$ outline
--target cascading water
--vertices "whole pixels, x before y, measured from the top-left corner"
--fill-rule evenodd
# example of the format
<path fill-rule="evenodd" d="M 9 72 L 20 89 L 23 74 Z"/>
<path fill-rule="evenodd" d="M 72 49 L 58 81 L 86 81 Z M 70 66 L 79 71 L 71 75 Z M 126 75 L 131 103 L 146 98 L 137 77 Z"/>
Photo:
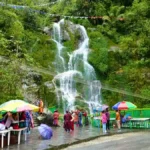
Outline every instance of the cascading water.
<path fill-rule="evenodd" d="M 53 82 L 54 83 L 57 95 L 58 101 L 62 100 L 64 105 L 64 109 L 74 109 L 74 101 L 75 103 L 77 95 L 82 95 L 83 102 L 89 105 L 89 109 L 92 110 L 92 107 L 95 107 L 95 105 L 100 105 L 101 103 L 100 91 L 101 89 L 100 82 L 96 79 L 96 75 L 93 67 L 88 63 L 89 43 L 89 39 L 86 31 L 84 27 L 80 25 L 76 25 L 76 29 L 79 33 L 81 37 L 78 47 L 78 49 L 74 50 L 70 55 L 69 53 L 69 58 L 68 65 L 66 61 L 66 67 L 65 64 L 65 58 L 63 55 L 62 56 L 64 47 L 62 44 L 62 31 L 61 26 L 65 25 L 64 24 L 64 20 L 59 21 L 61 22 L 55 23 L 54 22 L 53 29 L 53 41 L 56 43 L 57 47 L 57 52 L 56 61 L 55 63 L 59 66 L 56 66 L 57 75 L 54 77 Z M 81 82 L 85 81 L 82 86 L 83 87 L 78 90 L 77 89 L 77 82 Z M 84 89 L 82 91 L 84 92 L 80 93 L 80 89 Z M 77 81 L 76 80 L 76 79 L 81 79 Z"/>
<path fill-rule="evenodd" d="M 62 21 L 58 23 L 54 23 L 53 28 L 53 41 L 56 43 L 57 47 L 58 52 L 57 50 L 56 61 L 57 63 L 55 64 L 60 64 L 56 66 L 56 69 L 57 73 L 63 72 L 65 69 L 65 61 L 63 57 L 61 56 L 62 54 L 63 48 L 64 48 L 61 42 L 62 41 L 62 37 L 60 23 L 64 21 L 62 19 Z"/>

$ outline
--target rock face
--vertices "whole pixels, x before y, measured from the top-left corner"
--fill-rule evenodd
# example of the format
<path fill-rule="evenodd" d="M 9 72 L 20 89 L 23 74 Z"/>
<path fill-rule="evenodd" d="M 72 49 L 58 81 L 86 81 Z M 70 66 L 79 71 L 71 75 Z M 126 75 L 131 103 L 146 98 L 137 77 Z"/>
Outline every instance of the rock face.
<path fill-rule="evenodd" d="M 22 81 L 22 87 L 24 91 L 24 98 L 32 102 L 33 104 L 38 98 L 38 92 L 40 87 L 38 86 L 41 84 L 42 80 L 42 76 L 36 72 L 28 72 L 28 73 L 24 79 Z"/>
<path fill-rule="evenodd" d="M 44 27 L 43 32 L 50 36 L 51 34 L 51 29 L 48 27 Z"/>
<path fill-rule="evenodd" d="M 54 86 L 52 82 L 50 81 L 48 81 L 43 84 L 50 90 L 54 90 L 55 87 Z"/>
<path fill-rule="evenodd" d="M 68 32 L 64 30 L 62 39 L 64 39 L 61 41 L 66 41 L 70 40 L 70 37 Z"/>
<path fill-rule="evenodd" d="M 77 32 L 81 32 L 76 30 L 78 30 L 78 25 L 76 25 L 69 21 L 63 21 L 63 19 L 60 23 L 61 26 L 63 30 L 62 31 L 62 37 L 61 38 L 62 42 L 71 40 L 69 33 L 70 31 L 71 34 L 75 34 Z M 51 32 L 53 32 L 52 28 L 48 27 L 44 27 L 43 32 L 48 35 L 52 37 L 53 33 Z"/>
<path fill-rule="evenodd" d="M 51 114 L 42 114 L 42 115 L 37 117 L 37 121 L 39 126 L 41 123 L 46 124 L 50 126 L 53 126 L 53 115 Z"/>

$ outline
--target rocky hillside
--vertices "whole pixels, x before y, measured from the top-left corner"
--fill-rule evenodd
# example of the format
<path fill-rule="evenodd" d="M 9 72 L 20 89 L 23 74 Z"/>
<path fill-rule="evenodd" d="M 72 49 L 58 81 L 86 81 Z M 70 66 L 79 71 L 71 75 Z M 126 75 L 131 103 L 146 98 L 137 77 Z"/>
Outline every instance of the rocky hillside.
<path fill-rule="evenodd" d="M 95 68 L 97 77 L 102 83 L 103 87 L 102 92 L 102 98 L 104 102 L 111 105 L 120 100 L 128 100 L 133 102 L 140 107 L 150 107 L 150 41 L 149 43 L 150 30 L 149 26 L 150 22 L 150 0 L 124 0 L 120 1 L 114 0 L 64 0 L 58 1 L 28 0 L 26 1 L 8 0 L 4 3 L 0 3 L 0 83 L 1 91 L 0 93 L 1 103 L 10 99 L 26 99 L 33 102 L 38 98 L 42 97 L 50 107 L 56 105 L 56 98 L 54 86 L 52 80 L 56 72 L 54 62 L 56 50 L 56 46 L 52 39 L 51 34 L 52 24 L 63 18 L 75 24 L 80 24 L 86 27 L 90 41 L 90 52 L 88 60 L 91 65 Z M 63 42 L 68 52 L 78 46 L 76 44 L 79 37 L 78 33 L 71 33 L 68 35 L 64 33 Z M 68 30 L 66 26 L 66 31 Z"/>

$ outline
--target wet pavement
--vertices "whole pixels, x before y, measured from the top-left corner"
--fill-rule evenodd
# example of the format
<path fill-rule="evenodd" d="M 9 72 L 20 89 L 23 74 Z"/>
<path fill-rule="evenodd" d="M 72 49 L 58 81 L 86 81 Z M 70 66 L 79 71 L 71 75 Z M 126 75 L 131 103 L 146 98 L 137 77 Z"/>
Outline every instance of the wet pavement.
<path fill-rule="evenodd" d="M 149 144 L 150 136 L 150 132 L 139 132 L 135 133 L 131 133 L 121 134 L 113 135 L 108 137 L 98 138 L 94 140 L 86 142 L 85 142 L 75 145 L 70 146 L 64 149 L 65 150 L 150 150 L 150 142 Z"/>
<path fill-rule="evenodd" d="M 82 141 L 88 140 L 101 136 L 116 134 L 121 133 L 132 132 L 137 131 L 139 130 L 123 129 L 122 128 L 121 132 L 119 132 L 115 129 L 111 129 L 110 133 L 108 134 L 103 134 L 101 129 L 89 126 L 84 126 L 86 127 L 75 127 L 75 130 L 69 133 L 64 131 L 63 127 L 52 128 L 53 130 L 53 136 L 51 140 L 42 140 L 38 138 L 39 136 L 38 128 L 37 127 L 31 130 L 31 134 L 29 135 L 27 135 L 27 141 L 24 141 L 24 137 L 22 137 L 20 146 L 16 144 L 14 145 L 6 146 L 2 149 L 7 150 L 41 150 L 52 149 L 56 149 L 62 145 L 75 143 L 79 143 Z"/>

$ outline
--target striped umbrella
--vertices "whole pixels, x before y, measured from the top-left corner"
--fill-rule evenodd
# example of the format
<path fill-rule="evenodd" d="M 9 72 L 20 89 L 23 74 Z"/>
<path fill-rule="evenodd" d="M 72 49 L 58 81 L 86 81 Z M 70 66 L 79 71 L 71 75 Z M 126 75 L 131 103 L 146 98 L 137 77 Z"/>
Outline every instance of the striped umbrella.
<path fill-rule="evenodd" d="M 1 105 L 0 106 L 0 111 L 3 112 L 9 112 L 7 111 L 14 112 L 19 112 L 32 110 L 33 111 L 38 111 L 39 109 L 40 108 L 36 106 L 28 103 L 22 100 L 11 100 L 7 102 L 6 102 Z"/>
<path fill-rule="evenodd" d="M 112 107 L 112 109 L 117 110 L 125 110 L 137 108 L 137 106 L 130 102 L 126 101 L 122 101 L 117 103 Z"/>

